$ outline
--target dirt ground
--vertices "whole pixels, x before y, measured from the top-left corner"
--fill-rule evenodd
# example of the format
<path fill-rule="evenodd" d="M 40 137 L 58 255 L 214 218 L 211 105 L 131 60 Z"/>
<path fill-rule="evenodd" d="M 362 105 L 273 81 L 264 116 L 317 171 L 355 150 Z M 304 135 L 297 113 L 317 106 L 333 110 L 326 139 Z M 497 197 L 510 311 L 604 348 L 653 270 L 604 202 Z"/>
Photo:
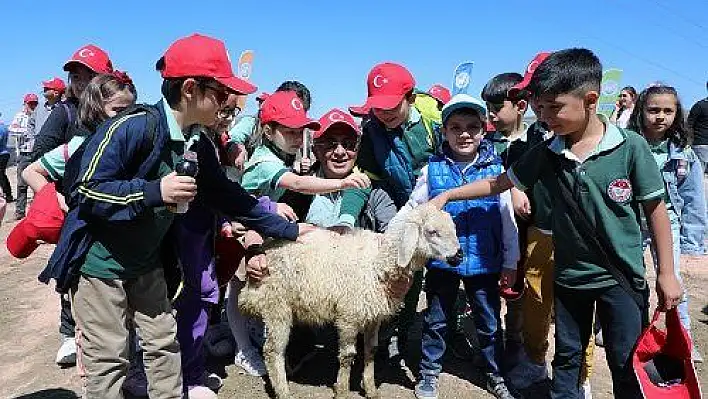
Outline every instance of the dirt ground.
<path fill-rule="evenodd" d="M 19 260 L 12 258 L 4 245 L 7 235 L 14 225 L 14 204 L 9 204 L 0 232 L 3 243 L 0 252 L 0 359 L 0 398 L 42 399 L 47 398 L 76 398 L 81 385 L 76 368 L 61 369 L 53 361 L 60 342 L 58 333 L 59 297 L 51 287 L 38 282 L 37 277 L 51 252 L 52 246 L 43 244 L 29 259 Z M 683 257 L 681 267 L 690 297 L 690 311 L 693 323 L 693 332 L 696 344 L 703 354 L 708 358 L 708 287 L 708 257 Z M 337 367 L 336 354 L 330 351 L 323 351 L 289 380 L 294 398 L 332 398 L 331 387 L 335 380 Z M 476 398 L 493 397 L 484 390 L 482 376 L 471 363 L 460 362 L 450 357 L 445 366 L 440 385 L 440 398 Z M 222 398 L 267 399 L 271 391 L 264 379 L 239 374 L 234 365 L 223 365 L 213 361 L 213 370 L 226 376 L 224 386 L 218 394 Z M 414 398 L 412 381 L 403 373 L 395 372 L 384 364 L 377 364 L 376 372 L 381 398 Z M 612 398 L 610 376 L 604 357 L 604 351 L 600 347 L 595 353 L 595 369 L 591 382 L 594 399 Z M 357 361 L 352 373 L 350 398 L 361 398 L 360 386 L 361 364 Z M 520 393 L 526 398 L 543 398 L 548 386 L 541 385 Z M 699 364 L 697 368 L 703 388 L 708 386 L 708 367 Z M 13 176 L 15 172 L 13 167 L 7 171 L 9 176 Z M 553 352 L 552 338 L 549 363 Z M 418 359 L 410 359 L 412 365 Z"/>

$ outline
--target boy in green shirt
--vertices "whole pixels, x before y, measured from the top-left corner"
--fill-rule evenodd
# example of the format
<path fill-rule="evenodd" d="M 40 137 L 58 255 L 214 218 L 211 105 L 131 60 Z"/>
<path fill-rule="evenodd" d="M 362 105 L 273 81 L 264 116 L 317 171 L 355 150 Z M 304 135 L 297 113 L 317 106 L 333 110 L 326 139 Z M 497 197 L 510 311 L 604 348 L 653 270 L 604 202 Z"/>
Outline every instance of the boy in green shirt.
<path fill-rule="evenodd" d="M 538 66 L 528 87 L 540 120 L 547 123 L 557 136 L 529 150 L 505 173 L 494 179 L 479 181 L 445 192 L 431 201 L 441 208 L 447 202 L 492 195 L 516 187 L 522 190 L 541 180 L 553 199 L 552 220 L 554 247 L 558 249 L 555 260 L 556 350 L 553 365 L 552 398 L 577 398 L 580 394 L 582 355 L 592 333 L 593 309 L 596 305 L 600 323 L 607 334 L 607 358 L 613 378 L 614 397 L 642 398 L 631 364 L 631 354 L 647 316 L 647 305 L 635 300 L 635 295 L 619 285 L 606 262 L 586 237 L 593 232 L 581 231 L 582 222 L 574 217 L 568 204 L 562 196 L 560 184 L 569 184 L 581 211 L 586 213 L 597 234 L 611 244 L 607 251 L 616 252 L 618 261 L 614 266 L 627 276 L 634 291 L 645 291 L 646 285 L 638 214 L 640 205 L 648 220 L 653 237 L 656 241 L 658 258 L 657 289 L 660 308 L 665 309 L 675 308 L 681 295 L 681 287 L 674 273 L 670 226 L 663 198 L 664 190 L 661 177 L 645 141 L 636 133 L 620 130 L 596 114 L 602 70 L 601 62 L 591 51 L 584 49 L 569 49 L 553 53 Z"/>

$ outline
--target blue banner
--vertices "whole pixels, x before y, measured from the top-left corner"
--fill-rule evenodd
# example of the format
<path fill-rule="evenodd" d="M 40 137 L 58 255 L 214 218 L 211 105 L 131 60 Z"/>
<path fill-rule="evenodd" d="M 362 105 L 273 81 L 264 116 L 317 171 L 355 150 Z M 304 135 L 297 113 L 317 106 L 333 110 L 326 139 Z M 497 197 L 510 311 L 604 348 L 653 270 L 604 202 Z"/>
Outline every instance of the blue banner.
<path fill-rule="evenodd" d="M 469 94 L 468 89 L 469 91 L 471 80 L 471 74 L 473 66 L 473 62 L 470 61 L 459 64 L 455 70 L 453 80 L 452 91 L 452 95 L 463 94 Z"/>

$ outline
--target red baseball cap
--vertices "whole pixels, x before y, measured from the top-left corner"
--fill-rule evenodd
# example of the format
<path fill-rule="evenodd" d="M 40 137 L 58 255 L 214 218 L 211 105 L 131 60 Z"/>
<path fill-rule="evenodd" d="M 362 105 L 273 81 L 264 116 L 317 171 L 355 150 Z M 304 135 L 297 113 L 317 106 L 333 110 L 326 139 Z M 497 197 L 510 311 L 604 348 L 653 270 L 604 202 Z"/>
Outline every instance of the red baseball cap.
<path fill-rule="evenodd" d="M 270 95 L 269 93 L 263 92 L 256 97 L 256 99 L 259 103 L 263 103 Z"/>
<path fill-rule="evenodd" d="M 363 117 L 368 115 L 370 111 L 370 109 L 364 106 L 364 107 L 353 106 L 349 106 L 348 109 L 351 115 L 355 116 L 356 117 Z"/>
<path fill-rule="evenodd" d="M 318 121 L 308 118 L 302 102 L 294 91 L 282 91 L 273 93 L 266 98 L 261 105 L 260 110 L 260 123 L 265 124 L 271 122 L 276 122 L 290 128 L 309 128 L 315 130 L 320 129 L 320 124 Z"/>
<path fill-rule="evenodd" d="M 452 96 L 450 90 L 440 84 L 435 84 L 429 89 L 428 94 L 444 105 L 449 102 Z"/>
<path fill-rule="evenodd" d="M 335 108 L 328 112 L 319 119 L 320 129 L 314 132 L 312 137 L 315 139 L 322 137 L 326 132 L 329 129 L 333 126 L 338 124 L 348 126 L 354 131 L 357 136 L 361 136 L 361 130 L 359 126 L 350 114 Z"/>
<path fill-rule="evenodd" d="M 100 48 L 92 44 L 88 44 L 77 50 L 69 60 L 65 63 L 63 68 L 65 71 L 69 71 L 72 64 L 77 63 L 85 66 L 97 73 L 109 73 L 113 71 L 113 67 L 110 59 L 107 53 Z"/>
<path fill-rule="evenodd" d="M 212 78 L 239 94 L 253 94 L 258 88 L 245 80 L 238 77 L 234 74 L 230 59 L 224 43 L 220 40 L 198 34 L 193 35 L 179 39 L 170 45 L 164 55 L 164 64 L 160 71 L 163 78 L 195 77 L 205 77 Z"/>
<path fill-rule="evenodd" d="M 535 71 L 540 64 L 552 53 L 549 52 L 539 52 L 528 65 L 524 76 L 523 80 L 508 90 L 507 94 L 509 98 L 519 97 L 522 91 L 525 91 L 531 80 Z"/>
<path fill-rule="evenodd" d="M 38 240 L 53 244 L 57 244 L 65 215 L 60 209 L 54 184 L 51 183 L 44 186 L 36 195 L 28 210 L 27 216 L 14 227 L 7 238 L 7 247 L 12 256 L 19 258 L 27 258 L 39 245 Z"/>
<path fill-rule="evenodd" d="M 32 93 L 29 93 L 25 95 L 23 99 L 24 104 L 25 104 L 33 102 L 39 103 L 38 97 L 36 94 Z"/>
<path fill-rule="evenodd" d="M 399 105 L 405 95 L 412 91 L 415 86 L 415 81 L 411 73 L 404 67 L 398 64 L 392 63 L 383 63 L 375 65 L 369 73 L 367 79 L 368 96 L 365 104 L 360 107 L 366 109 L 376 108 L 385 110 L 392 109 Z"/>
<path fill-rule="evenodd" d="M 41 82 L 44 89 L 52 89 L 61 92 L 65 92 L 66 88 L 65 82 L 61 79 L 57 77 L 54 77 L 53 79 Z"/>

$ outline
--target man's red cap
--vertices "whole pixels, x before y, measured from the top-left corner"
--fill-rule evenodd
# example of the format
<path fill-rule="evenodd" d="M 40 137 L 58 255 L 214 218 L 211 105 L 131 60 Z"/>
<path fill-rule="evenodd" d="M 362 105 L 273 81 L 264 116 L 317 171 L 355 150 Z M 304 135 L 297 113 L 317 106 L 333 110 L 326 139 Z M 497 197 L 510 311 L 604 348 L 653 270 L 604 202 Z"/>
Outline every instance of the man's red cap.
<path fill-rule="evenodd" d="M 23 99 L 24 104 L 30 103 L 33 102 L 37 103 L 39 102 L 38 97 L 36 94 L 32 93 L 29 93 L 25 95 Z"/>
<path fill-rule="evenodd" d="M 440 84 L 435 84 L 429 89 L 428 94 L 444 105 L 449 102 L 452 96 L 450 90 Z"/>
<path fill-rule="evenodd" d="M 65 215 L 60 209 L 54 184 L 51 183 L 46 185 L 37 193 L 28 210 L 27 216 L 15 226 L 8 236 L 6 245 L 11 255 L 17 258 L 26 258 L 39 246 L 38 241 L 39 240 L 52 244 L 57 244 Z"/>
<path fill-rule="evenodd" d="M 63 69 L 66 71 L 70 71 L 72 64 L 81 64 L 97 73 L 109 73 L 113 71 L 113 67 L 110 59 L 107 53 L 100 48 L 92 44 L 88 44 L 78 49 L 68 61 L 64 65 Z"/>
<path fill-rule="evenodd" d="M 531 80 L 535 71 L 540 64 L 552 53 L 548 52 L 539 52 L 534 58 L 528 65 L 524 76 L 523 80 L 519 83 L 510 88 L 507 93 L 508 97 L 513 98 L 520 97 L 521 92 L 525 91 Z"/>
<path fill-rule="evenodd" d="M 349 106 L 348 109 L 351 115 L 352 115 L 356 117 L 364 117 L 368 115 L 370 111 L 370 109 L 365 107 L 351 106 Z"/>
<path fill-rule="evenodd" d="M 256 91 L 257 87 L 235 75 L 224 43 L 217 39 L 198 34 L 179 39 L 170 45 L 164 55 L 164 65 L 161 71 L 162 78 L 197 77 L 205 77 L 212 78 L 239 94 L 251 94 Z"/>
<path fill-rule="evenodd" d="M 284 126 L 291 128 L 309 128 L 315 130 L 320 129 L 320 124 L 318 121 L 308 118 L 302 102 L 294 91 L 283 91 L 276 92 L 267 97 L 261 105 L 260 110 L 260 123 L 265 124 L 271 122 L 276 122 Z"/>
<path fill-rule="evenodd" d="M 331 110 L 321 117 L 319 121 L 321 127 L 313 133 L 313 139 L 317 139 L 325 135 L 327 130 L 333 126 L 338 124 L 347 126 L 351 128 L 357 136 L 361 136 L 361 130 L 359 126 L 350 114 L 347 113 L 335 108 Z"/>
<path fill-rule="evenodd" d="M 57 77 L 54 77 L 54 78 L 50 80 L 44 81 L 42 83 L 44 89 L 51 89 L 55 90 L 59 92 L 63 92 L 66 90 L 66 86 L 63 80 Z"/>
<path fill-rule="evenodd" d="M 387 110 L 392 109 L 399 105 L 405 95 L 412 91 L 415 86 L 415 81 L 411 73 L 404 67 L 398 64 L 392 63 L 382 63 L 374 66 L 368 75 L 367 80 L 368 95 L 366 103 L 359 108 L 369 109 L 374 108 Z"/>

